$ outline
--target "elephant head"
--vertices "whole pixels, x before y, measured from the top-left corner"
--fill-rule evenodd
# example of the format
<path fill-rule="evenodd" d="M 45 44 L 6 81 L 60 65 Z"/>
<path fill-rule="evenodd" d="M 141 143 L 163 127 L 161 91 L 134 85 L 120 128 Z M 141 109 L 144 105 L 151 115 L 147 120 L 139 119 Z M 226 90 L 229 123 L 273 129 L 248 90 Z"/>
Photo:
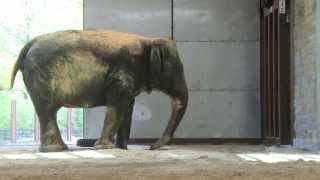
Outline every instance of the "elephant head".
<path fill-rule="evenodd" d="M 149 52 L 150 56 L 149 65 L 149 76 L 147 80 L 147 91 L 158 90 L 166 94 L 171 98 L 172 104 L 172 110 L 170 118 L 167 126 L 161 138 L 156 143 L 151 146 L 151 149 L 156 149 L 163 145 L 168 143 L 173 137 L 174 133 L 180 122 L 186 110 L 188 102 L 188 90 L 184 74 L 184 70 L 183 65 L 179 56 L 176 44 L 173 40 L 167 39 L 154 39 L 150 44 L 150 48 Z"/>

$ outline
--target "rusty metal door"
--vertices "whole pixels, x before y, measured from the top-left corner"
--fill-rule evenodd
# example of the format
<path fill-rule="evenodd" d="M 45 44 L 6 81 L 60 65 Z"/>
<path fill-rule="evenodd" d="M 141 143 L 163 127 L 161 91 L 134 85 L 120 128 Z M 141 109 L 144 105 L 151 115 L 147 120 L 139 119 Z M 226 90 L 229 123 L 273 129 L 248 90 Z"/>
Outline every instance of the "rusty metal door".
<path fill-rule="evenodd" d="M 291 129 L 290 96 L 290 37 L 289 14 L 290 0 L 261 0 L 261 103 L 262 125 L 262 139 L 264 144 L 291 144 Z"/>

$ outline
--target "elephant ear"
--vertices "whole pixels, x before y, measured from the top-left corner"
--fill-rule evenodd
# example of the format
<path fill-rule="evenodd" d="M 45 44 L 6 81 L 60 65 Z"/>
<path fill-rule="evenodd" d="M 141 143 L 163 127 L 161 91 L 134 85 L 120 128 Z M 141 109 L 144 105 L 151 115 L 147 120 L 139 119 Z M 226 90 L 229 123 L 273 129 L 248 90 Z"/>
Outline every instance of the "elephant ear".
<path fill-rule="evenodd" d="M 158 79 L 161 73 L 163 66 L 162 68 L 163 60 L 163 56 L 161 50 L 162 49 L 158 46 L 154 47 L 152 47 L 150 51 L 149 69 L 149 80 L 147 86 L 148 91 L 151 91 L 152 89 L 152 83 Z"/>
<path fill-rule="evenodd" d="M 152 49 L 151 47 L 150 58 L 150 75 L 153 77 L 155 77 L 159 75 L 161 70 L 162 62 L 162 56 L 161 51 L 159 47 L 153 47 Z"/>

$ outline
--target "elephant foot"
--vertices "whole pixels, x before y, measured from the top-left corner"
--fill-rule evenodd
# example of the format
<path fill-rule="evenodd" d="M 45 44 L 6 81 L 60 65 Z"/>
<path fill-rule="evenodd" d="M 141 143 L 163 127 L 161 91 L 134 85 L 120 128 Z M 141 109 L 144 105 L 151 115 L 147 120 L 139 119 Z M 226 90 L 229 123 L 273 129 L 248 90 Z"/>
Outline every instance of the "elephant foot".
<path fill-rule="evenodd" d="M 40 145 L 39 151 L 42 152 L 58 152 L 67 150 L 69 148 L 64 144 L 53 144 L 49 145 Z"/>
<path fill-rule="evenodd" d="M 116 149 L 117 148 L 125 150 L 129 150 L 128 149 L 127 145 L 116 145 Z"/>
<path fill-rule="evenodd" d="M 97 149 L 110 149 L 114 148 L 113 144 L 110 142 L 101 142 L 100 140 L 96 142 L 94 146 L 96 150 Z"/>
<path fill-rule="evenodd" d="M 168 144 L 171 139 L 171 137 L 169 136 L 162 136 L 164 137 L 160 137 L 162 138 L 160 139 L 155 143 L 150 146 L 150 150 L 153 150 L 158 149 L 164 145 Z"/>
<path fill-rule="evenodd" d="M 117 139 L 115 147 L 120 149 L 127 150 L 128 150 L 127 143 L 128 142 L 124 142 L 122 141 Z"/>

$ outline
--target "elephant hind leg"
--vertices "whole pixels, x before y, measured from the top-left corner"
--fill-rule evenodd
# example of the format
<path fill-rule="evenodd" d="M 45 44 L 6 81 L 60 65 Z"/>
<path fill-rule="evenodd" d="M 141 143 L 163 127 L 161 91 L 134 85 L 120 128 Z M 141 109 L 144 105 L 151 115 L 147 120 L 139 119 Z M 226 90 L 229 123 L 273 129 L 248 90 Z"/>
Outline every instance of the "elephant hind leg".
<path fill-rule="evenodd" d="M 56 118 L 56 114 L 59 108 L 47 108 L 49 107 L 35 105 L 35 108 L 39 118 L 40 126 L 40 146 L 39 151 L 42 152 L 55 152 L 60 151 L 67 150 L 67 146 L 66 145 L 63 141 L 58 127 Z"/>

